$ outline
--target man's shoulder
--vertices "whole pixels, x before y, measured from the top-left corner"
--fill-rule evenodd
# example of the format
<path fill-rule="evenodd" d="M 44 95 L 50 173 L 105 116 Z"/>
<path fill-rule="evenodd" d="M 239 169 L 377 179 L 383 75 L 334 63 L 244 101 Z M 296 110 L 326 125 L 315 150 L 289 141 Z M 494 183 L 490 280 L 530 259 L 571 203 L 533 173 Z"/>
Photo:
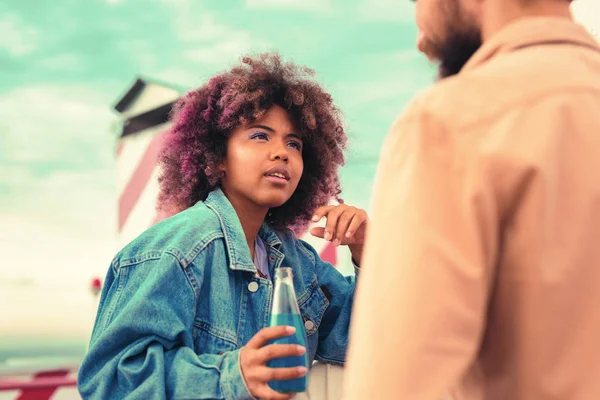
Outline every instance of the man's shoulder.
<path fill-rule="evenodd" d="M 185 267 L 200 250 L 212 241 L 223 236 L 222 230 L 219 218 L 204 202 L 198 202 L 197 204 L 157 223 L 143 232 L 136 238 L 125 246 L 117 255 L 120 264 L 144 262 L 145 259 L 159 258 L 167 254 L 175 257 Z"/>
<path fill-rule="evenodd" d="M 524 87 L 509 77 L 508 71 L 496 75 L 478 72 L 474 73 L 464 73 L 444 79 L 434 84 L 417 94 L 407 107 L 400 120 L 427 119 L 444 126 L 448 130 L 463 130 L 483 121 L 493 122 L 495 118 L 527 102 L 540 95 L 538 88 L 532 87 Z"/>
<path fill-rule="evenodd" d="M 543 57 L 549 53 L 535 51 L 517 51 L 499 56 L 481 66 L 442 80 L 427 88 L 417 95 L 406 109 L 401 118 L 406 119 L 427 116 L 448 127 L 463 130 L 481 123 L 492 124 L 506 114 L 558 95 L 566 97 L 577 96 L 583 91 L 594 91 L 600 93 L 600 56 L 598 60 L 597 70 L 593 71 L 584 60 L 566 58 L 550 63 L 558 58 L 551 52 L 552 57 Z M 582 53 L 582 57 L 589 56 L 591 60 L 595 54 Z"/>

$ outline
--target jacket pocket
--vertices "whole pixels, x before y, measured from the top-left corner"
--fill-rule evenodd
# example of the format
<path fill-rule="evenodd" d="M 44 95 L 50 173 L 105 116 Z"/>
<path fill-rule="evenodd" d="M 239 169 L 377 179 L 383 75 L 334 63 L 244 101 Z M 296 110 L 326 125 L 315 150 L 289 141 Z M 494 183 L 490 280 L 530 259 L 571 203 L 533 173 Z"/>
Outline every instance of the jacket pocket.
<path fill-rule="evenodd" d="M 319 339 L 317 334 L 323 318 L 323 316 L 329 305 L 329 301 L 318 285 L 316 278 L 305 293 L 299 297 L 299 309 L 304 322 L 304 326 L 307 337 L 309 354 L 311 358 L 313 358 L 317 348 Z"/>
<path fill-rule="evenodd" d="M 237 339 L 234 333 L 227 330 L 216 328 L 205 322 L 196 320 L 193 327 L 195 352 L 198 354 L 222 354 L 228 351 L 236 350 L 238 348 Z"/>

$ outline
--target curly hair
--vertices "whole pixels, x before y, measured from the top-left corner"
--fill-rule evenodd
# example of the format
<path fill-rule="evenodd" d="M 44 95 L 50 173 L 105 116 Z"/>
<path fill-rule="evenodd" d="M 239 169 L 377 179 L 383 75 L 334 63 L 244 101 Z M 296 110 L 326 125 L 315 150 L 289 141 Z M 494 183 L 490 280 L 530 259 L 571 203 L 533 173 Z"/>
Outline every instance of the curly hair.
<path fill-rule="evenodd" d="M 302 135 L 304 171 L 295 192 L 286 203 L 269 211 L 267 222 L 276 229 L 288 228 L 298 231 L 306 227 L 316 209 L 334 198 L 342 203 L 338 167 L 344 164 L 343 150 L 346 146 L 347 137 L 343 128 L 339 109 L 333 105 L 332 97 L 313 80 L 314 70 L 281 60 L 279 53 L 242 58 L 242 63 L 226 72 L 213 77 L 203 86 L 188 93 L 176 103 L 171 113 L 172 128 L 166 133 L 164 145 L 159 156 L 159 164 L 161 168 L 158 208 L 162 213 L 173 214 L 179 212 L 206 198 L 219 184 L 220 175 L 217 168 L 225 159 L 228 139 L 234 129 L 259 119 L 275 104 L 287 110 L 292 120 L 296 121 Z"/>

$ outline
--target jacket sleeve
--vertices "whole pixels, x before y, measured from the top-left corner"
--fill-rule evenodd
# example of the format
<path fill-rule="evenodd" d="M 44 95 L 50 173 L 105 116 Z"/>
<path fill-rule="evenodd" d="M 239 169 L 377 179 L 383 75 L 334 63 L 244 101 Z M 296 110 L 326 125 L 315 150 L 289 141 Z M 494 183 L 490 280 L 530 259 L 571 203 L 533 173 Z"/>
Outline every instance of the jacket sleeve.
<path fill-rule="evenodd" d="M 315 260 L 316 273 L 320 288 L 328 299 L 330 303 L 323 317 L 318 331 L 319 343 L 317 348 L 316 359 L 326 363 L 343 365 L 345 361 L 350 321 L 356 281 L 358 270 L 355 265 L 355 276 L 344 276 L 331 264 L 322 260 L 313 247 L 302 240 L 302 245 L 311 253 Z"/>
<path fill-rule="evenodd" d="M 163 254 L 159 259 L 147 260 L 133 265 L 121 266 L 114 262 L 107 275 L 88 353 L 79 369 L 78 388 L 83 398 L 104 399 L 156 399 L 175 398 L 198 399 L 252 399 L 243 380 L 239 364 L 239 350 L 219 354 L 195 354 L 192 331 L 198 293 L 201 283 L 189 268 L 183 268 L 177 259 L 169 254 Z"/>

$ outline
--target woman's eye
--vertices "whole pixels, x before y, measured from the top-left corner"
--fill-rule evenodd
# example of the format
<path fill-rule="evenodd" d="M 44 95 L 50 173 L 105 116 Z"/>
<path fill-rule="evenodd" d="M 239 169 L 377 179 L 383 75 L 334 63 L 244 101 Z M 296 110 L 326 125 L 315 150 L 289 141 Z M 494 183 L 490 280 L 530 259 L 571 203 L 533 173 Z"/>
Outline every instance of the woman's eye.
<path fill-rule="evenodd" d="M 268 140 L 268 136 L 266 133 L 262 132 L 256 132 L 251 135 L 251 139 L 255 139 Z"/>
<path fill-rule="evenodd" d="M 288 143 L 290 144 L 289 145 L 294 148 L 300 151 L 302 150 L 302 146 L 299 142 L 293 141 L 292 141 Z"/>

